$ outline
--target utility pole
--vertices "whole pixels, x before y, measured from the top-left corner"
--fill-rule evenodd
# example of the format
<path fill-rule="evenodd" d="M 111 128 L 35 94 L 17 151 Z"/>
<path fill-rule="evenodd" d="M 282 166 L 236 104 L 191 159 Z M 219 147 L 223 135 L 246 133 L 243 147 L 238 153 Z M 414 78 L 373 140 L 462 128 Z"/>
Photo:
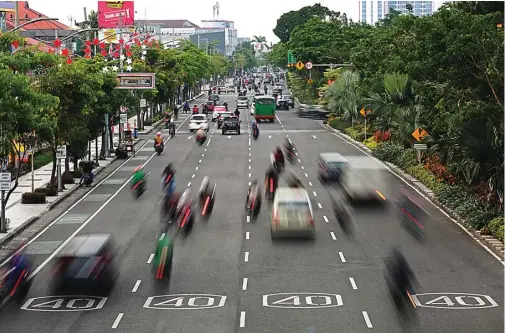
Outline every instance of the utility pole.
<path fill-rule="evenodd" d="M 15 1 L 15 27 L 18 27 L 19 25 L 19 2 L 17 1 Z"/>

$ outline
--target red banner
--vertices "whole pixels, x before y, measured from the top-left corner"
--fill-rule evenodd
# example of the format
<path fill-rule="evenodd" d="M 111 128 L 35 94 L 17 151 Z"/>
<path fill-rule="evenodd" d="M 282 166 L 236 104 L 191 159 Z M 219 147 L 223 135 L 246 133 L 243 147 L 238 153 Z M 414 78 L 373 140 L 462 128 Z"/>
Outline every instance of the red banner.
<path fill-rule="evenodd" d="M 127 27 L 134 25 L 134 1 L 98 1 L 98 24 L 100 29 L 106 28 L 104 29 Z"/>

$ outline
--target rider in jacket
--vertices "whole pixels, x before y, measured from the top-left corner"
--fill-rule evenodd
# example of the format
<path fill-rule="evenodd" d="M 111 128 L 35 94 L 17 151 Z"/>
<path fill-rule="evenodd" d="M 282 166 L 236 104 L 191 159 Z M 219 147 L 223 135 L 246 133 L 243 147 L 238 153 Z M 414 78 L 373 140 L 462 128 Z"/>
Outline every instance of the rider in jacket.
<path fill-rule="evenodd" d="M 284 155 L 281 148 L 278 145 L 274 153 L 275 162 L 280 164 L 280 165 L 283 169 L 285 164 Z"/>
<path fill-rule="evenodd" d="M 164 148 L 164 142 L 163 138 L 161 134 L 162 133 L 158 131 L 155 136 L 154 139 L 154 148 L 155 148 L 157 144 L 161 144 L 162 148 Z"/>

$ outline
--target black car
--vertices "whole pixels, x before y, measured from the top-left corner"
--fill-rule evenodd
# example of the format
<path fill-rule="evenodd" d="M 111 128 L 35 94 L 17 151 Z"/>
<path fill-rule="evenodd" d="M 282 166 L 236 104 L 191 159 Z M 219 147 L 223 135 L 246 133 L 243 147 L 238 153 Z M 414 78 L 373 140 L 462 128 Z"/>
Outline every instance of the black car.
<path fill-rule="evenodd" d="M 285 99 L 283 98 L 285 97 L 279 97 L 277 100 L 276 105 L 276 109 L 280 109 L 289 110 L 289 101 Z"/>
<path fill-rule="evenodd" d="M 340 182 L 341 173 L 347 162 L 341 154 L 337 153 L 320 153 L 318 160 L 318 167 L 319 165 L 318 173 L 318 177 L 323 183 L 328 182 Z"/>
<path fill-rule="evenodd" d="M 288 105 L 292 108 L 296 107 L 294 105 L 294 98 L 290 95 L 284 95 L 283 94 L 282 99 L 284 99 L 288 101 Z"/>
<path fill-rule="evenodd" d="M 218 95 L 212 94 L 214 95 L 210 95 L 209 98 L 209 100 L 216 102 L 219 102 L 220 100 L 220 96 Z"/>
<path fill-rule="evenodd" d="M 309 118 L 317 120 L 327 120 L 328 116 L 329 116 L 330 112 L 326 110 L 319 106 L 305 106 L 300 108 L 298 112 L 298 116 L 301 118 Z"/>
<path fill-rule="evenodd" d="M 229 117 L 233 117 L 233 113 L 231 112 L 222 112 L 224 113 L 220 113 L 217 119 L 217 127 L 219 130 L 222 126 L 225 118 Z"/>
<path fill-rule="evenodd" d="M 240 123 L 241 123 L 238 117 L 226 117 L 223 122 L 222 129 L 222 134 L 224 135 L 228 132 L 236 132 L 239 136 L 240 134 Z"/>
<path fill-rule="evenodd" d="M 118 272 L 115 266 L 115 258 L 116 256 L 114 243 L 110 234 L 90 234 L 73 238 L 58 254 L 55 262 L 53 287 L 55 292 L 68 291 L 79 291 L 83 288 L 88 288 L 93 291 L 98 291 L 107 293 L 111 291 L 117 277 Z"/>

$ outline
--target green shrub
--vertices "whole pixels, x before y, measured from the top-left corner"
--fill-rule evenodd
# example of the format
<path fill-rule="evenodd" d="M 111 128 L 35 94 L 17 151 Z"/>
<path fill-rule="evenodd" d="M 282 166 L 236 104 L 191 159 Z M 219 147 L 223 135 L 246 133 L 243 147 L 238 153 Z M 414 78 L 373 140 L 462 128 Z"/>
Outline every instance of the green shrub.
<path fill-rule="evenodd" d="M 350 124 L 341 118 L 338 117 L 328 121 L 329 126 L 342 132 L 345 132 L 345 129 L 349 127 L 350 125 Z"/>
<path fill-rule="evenodd" d="M 398 165 L 398 160 L 399 156 L 403 153 L 404 149 L 403 147 L 397 144 L 387 141 L 389 142 L 383 142 L 378 144 L 377 148 L 373 151 L 373 155 L 379 159 L 393 164 Z"/>
<path fill-rule="evenodd" d="M 417 151 L 414 149 L 405 149 L 400 155 L 397 159 L 397 166 L 405 170 L 410 167 L 412 167 L 418 165 L 417 156 Z"/>
<path fill-rule="evenodd" d="M 36 193 L 44 193 L 45 195 L 46 189 L 46 188 L 35 188 L 34 191 Z"/>
<path fill-rule="evenodd" d="M 362 142 L 365 138 L 365 134 L 363 129 L 358 128 L 354 127 L 355 128 L 351 127 L 345 129 L 345 133 L 350 136 L 354 140 Z"/>
<path fill-rule="evenodd" d="M 58 194 L 58 190 L 57 186 L 56 186 L 52 184 L 48 184 L 44 189 L 45 191 L 45 195 L 48 196 L 57 196 Z"/>
<path fill-rule="evenodd" d="M 489 233 L 502 242 L 504 241 L 504 218 L 502 217 L 497 217 L 490 221 L 488 224 Z"/>
<path fill-rule="evenodd" d="M 64 172 L 62 175 L 62 183 L 65 184 L 74 184 L 74 180 L 73 173 L 71 172 Z"/>
<path fill-rule="evenodd" d="M 39 151 L 34 154 L 34 169 L 37 169 L 50 163 L 53 161 L 53 155 L 51 151 L 41 152 Z"/>
<path fill-rule="evenodd" d="M 373 136 L 372 136 L 370 137 L 369 137 L 365 140 L 363 142 L 369 149 L 373 151 L 373 150 L 377 148 L 378 144 L 375 140 Z"/>
<path fill-rule="evenodd" d="M 43 193 L 37 192 L 31 193 L 33 192 L 26 192 L 22 194 L 21 203 L 24 204 L 45 204 L 46 202 L 46 195 Z"/>
<path fill-rule="evenodd" d="M 446 186 L 448 186 L 443 183 L 438 181 L 434 175 L 431 172 L 420 165 L 415 165 L 407 168 L 404 170 L 408 173 L 419 180 L 423 184 L 429 188 L 436 195 Z"/>

